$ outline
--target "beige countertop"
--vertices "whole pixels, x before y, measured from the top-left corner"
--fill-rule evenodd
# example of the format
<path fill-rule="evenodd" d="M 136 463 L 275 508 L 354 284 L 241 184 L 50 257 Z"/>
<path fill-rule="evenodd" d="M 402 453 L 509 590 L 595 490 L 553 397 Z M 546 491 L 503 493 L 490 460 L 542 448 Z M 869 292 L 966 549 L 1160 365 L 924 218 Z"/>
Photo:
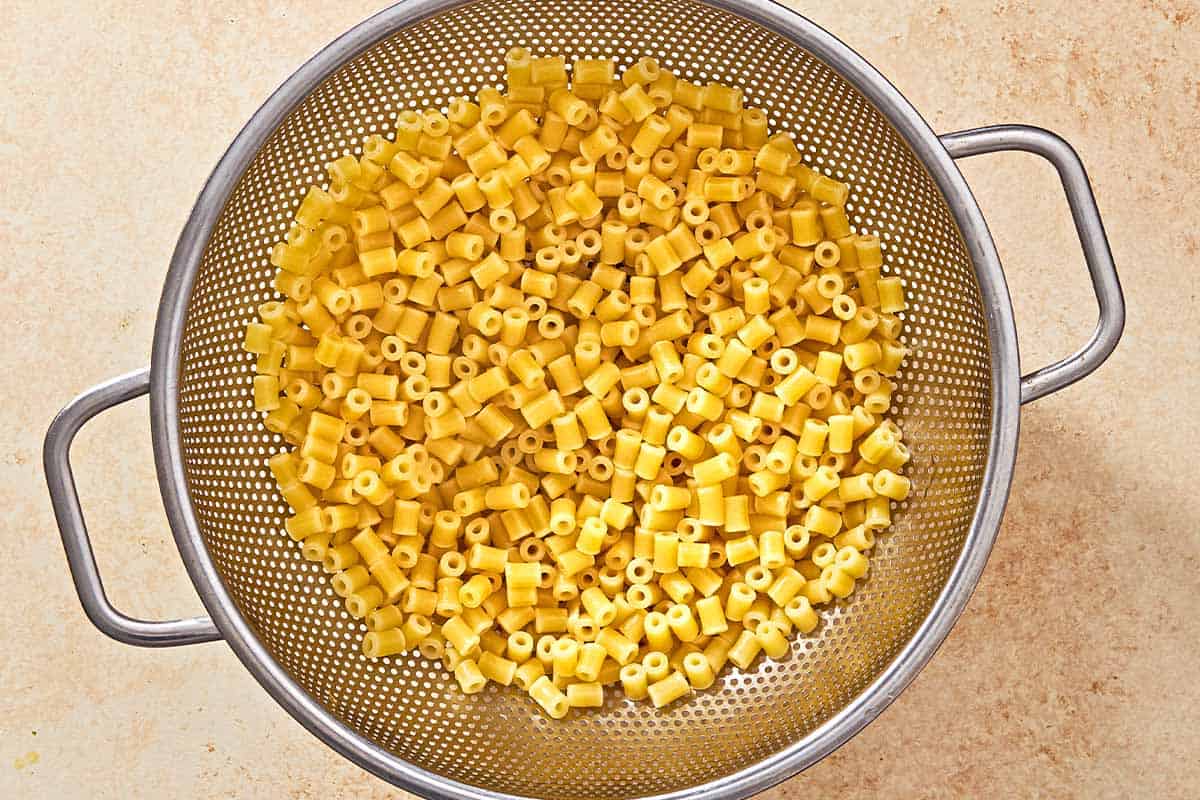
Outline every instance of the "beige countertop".
<path fill-rule="evenodd" d="M 1200 179 L 1200 4 L 1193 0 L 995 0 L 814 3 L 790 2 L 849 43 L 890 78 L 939 132 L 999 122 L 1027 122 L 1057 130 L 1077 147 L 1089 168 L 1129 300 L 1128 328 L 1115 357 L 1087 381 L 1024 409 L 1015 483 L 998 544 L 966 613 L 927 669 L 876 722 L 823 763 L 762 796 L 776 798 L 845 795 L 908 797 L 1192 797 L 1200 788 L 1200 527 L 1196 514 L 1200 316 L 1197 305 L 1200 221 L 1195 198 Z M 386 4 L 381 0 L 274 0 L 191 2 L 16 0 L 8 5 L 0 61 L 0 290 L 6 387 L 0 407 L 8 434 L 0 446 L 0 515 L 7 544 L 0 593 L 0 798 L 386 798 L 401 795 L 333 753 L 281 711 L 222 644 L 154 651 L 122 646 L 96 632 L 83 616 L 68 575 L 40 469 L 41 439 L 52 414 L 79 390 L 148 362 L 156 304 L 174 241 L 206 176 L 240 126 L 283 79 L 333 36 Z M 1025 365 L 1043 365 L 1084 342 L 1096 311 L 1067 210 L 1051 169 L 1030 156 L 977 158 L 964 166 L 1008 270 Z M 83 432 L 75 449 L 80 488 L 110 595 L 127 612 L 157 618 L 201 611 L 168 533 L 155 484 L 145 400 L 108 414 Z"/>

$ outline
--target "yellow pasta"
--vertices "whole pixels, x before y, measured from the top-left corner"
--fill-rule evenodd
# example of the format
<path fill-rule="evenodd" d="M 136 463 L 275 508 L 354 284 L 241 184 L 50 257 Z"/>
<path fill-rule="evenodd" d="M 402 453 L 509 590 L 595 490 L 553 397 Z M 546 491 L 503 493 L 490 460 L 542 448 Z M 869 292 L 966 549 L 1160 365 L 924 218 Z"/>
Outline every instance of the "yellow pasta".
<path fill-rule="evenodd" d="M 288 446 L 268 463 L 292 512 L 284 527 L 309 559 L 320 562 L 350 614 L 364 623 L 363 654 L 375 659 L 415 651 L 445 667 L 465 694 L 515 684 L 552 718 L 604 705 L 606 684 L 660 707 L 714 685 L 727 662 L 748 670 L 758 656 L 787 658 L 791 635 L 808 635 L 821 624 L 817 607 L 849 595 L 869 574 L 869 552 L 913 487 L 903 468 L 913 456 L 889 414 L 908 349 L 900 342 L 907 303 L 903 280 L 887 262 L 888 242 L 853 228 L 845 209 L 851 188 L 806 166 L 790 135 L 769 133 L 766 116 L 733 87 L 692 84 L 643 57 L 621 72 L 611 60 L 537 56 L 518 46 L 505 55 L 508 90 L 490 87 L 445 109 L 407 109 L 399 114 L 393 137 L 369 136 L 360 156 L 343 156 L 329 165 L 330 187 L 309 189 L 286 236 L 269 254 L 280 299 L 262 304 L 242 343 L 255 364 L 251 403 Z"/>
<path fill-rule="evenodd" d="M 666 677 L 650 685 L 647 690 L 648 696 L 656 708 L 661 708 L 688 694 L 691 690 L 691 686 L 682 672 L 674 671 Z"/>

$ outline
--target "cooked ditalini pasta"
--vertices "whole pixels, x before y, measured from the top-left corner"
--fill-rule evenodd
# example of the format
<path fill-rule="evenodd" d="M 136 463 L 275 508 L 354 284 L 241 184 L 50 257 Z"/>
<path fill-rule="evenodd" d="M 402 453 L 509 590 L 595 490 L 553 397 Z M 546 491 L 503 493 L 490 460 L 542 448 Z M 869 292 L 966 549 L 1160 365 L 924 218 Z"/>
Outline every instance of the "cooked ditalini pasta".
<path fill-rule="evenodd" d="M 662 707 L 715 685 L 728 664 L 750 670 L 758 657 L 789 658 L 792 642 L 820 626 L 819 607 L 847 596 L 870 577 L 870 553 L 913 487 L 904 467 L 915 457 L 890 414 L 904 364 L 903 319 L 912 297 L 889 257 L 894 241 L 851 227 L 850 187 L 809 167 L 790 133 L 769 133 L 764 111 L 746 106 L 740 89 L 679 79 L 647 57 L 621 68 L 609 58 L 566 61 L 515 47 L 505 55 L 508 88 L 487 87 L 445 109 L 405 109 L 391 135 L 368 137 L 361 155 L 344 155 L 328 166 L 330 185 L 306 192 L 287 237 L 268 253 L 280 298 L 263 304 L 246 327 L 243 347 L 255 366 L 246 399 L 282 443 L 267 462 L 291 511 L 284 527 L 306 558 L 322 565 L 347 613 L 362 621 L 364 657 L 420 656 L 437 664 L 468 695 L 492 683 L 521 689 L 551 718 L 605 706 L 606 690 Z"/>

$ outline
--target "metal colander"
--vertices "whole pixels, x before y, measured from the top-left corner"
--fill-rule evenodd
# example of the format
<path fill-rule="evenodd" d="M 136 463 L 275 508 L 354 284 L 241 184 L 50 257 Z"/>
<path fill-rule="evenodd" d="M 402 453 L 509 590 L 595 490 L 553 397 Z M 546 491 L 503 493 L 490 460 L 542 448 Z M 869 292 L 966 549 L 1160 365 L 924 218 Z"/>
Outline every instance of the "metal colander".
<path fill-rule="evenodd" d="M 1123 316 L 1120 291 L 1086 177 L 1070 146 L 1045 131 L 1011 125 L 936 138 L 908 103 L 866 63 L 818 27 L 774 4 L 667 0 L 481 0 L 464 3 L 414 0 L 385 11 L 338 39 L 284 84 L 239 135 L 206 186 L 179 243 L 162 297 L 151 368 L 95 388 L 63 411 L 46 438 L 46 471 L 77 587 L 89 616 L 105 633 L 137 645 L 172 645 L 224 638 L 276 699 L 331 746 L 388 781 L 425 795 L 625 798 L 646 795 L 745 797 L 808 766 L 843 742 L 882 710 L 926 662 L 962 609 L 990 550 L 1011 480 L 1019 404 L 1064 386 L 1093 370 L 1115 346 Z M 397 110 L 445 103 L 502 80 L 505 50 L 520 43 L 538 54 L 615 58 L 621 67 L 649 55 L 683 77 L 744 87 L 747 102 L 765 109 L 773 129 L 792 132 L 808 163 L 852 187 L 848 208 L 853 226 L 883 239 L 887 272 L 904 276 L 909 298 L 904 340 L 910 350 L 892 411 L 911 445 L 914 494 L 895 511 L 896 524 L 875 549 L 869 578 L 853 596 L 823 612 L 819 629 L 793 642 L 791 658 L 725 673 L 713 688 L 661 712 L 613 696 L 602 710 L 550 721 L 521 692 L 490 686 L 480 695 L 464 696 L 446 672 L 412 655 L 373 662 L 360 653 L 361 624 L 348 616 L 318 565 L 306 562 L 282 528 L 287 510 L 265 465 L 283 443 L 264 429 L 250 399 L 253 361 L 239 345 L 257 305 L 273 297 L 268 251 L 284 234 L 307 185 L 324 180 L 324 164 L 355 149 L 367 134 L 389 132 Z M 1028 149 L 1053 161 L 1063 179 L 1102 307 L 1093 341 L 1076 355 L 1020 380 L 1010 303 L 990 236 L 952 157 L 1002 149 Z M 154 441 L 162 491 L 179 548 L 212 618 L 145 623 L 120 614 L 104 598 L 66 459 L 70 441 L 82 423 L 102 409 L 150 390 Z"/>

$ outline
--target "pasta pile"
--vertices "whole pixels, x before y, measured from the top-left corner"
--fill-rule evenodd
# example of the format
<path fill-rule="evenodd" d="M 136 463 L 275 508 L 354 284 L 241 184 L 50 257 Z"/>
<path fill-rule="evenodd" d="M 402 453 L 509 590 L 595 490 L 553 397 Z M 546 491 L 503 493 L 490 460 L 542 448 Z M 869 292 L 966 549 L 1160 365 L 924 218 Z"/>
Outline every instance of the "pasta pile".
<path fill-rule="evenodd" d="M 400 112 L 394 138 L 369 136 L 359 157 L 345 156 L 328 165 L 330 184 L 307 191 L 288 236 L 270 254 L 282 300 L 264 303 L 246 332 L 245 348 L 258 357 L 252 397 L 268 428 L 293 446 L 268 462 L 293 513 L 285 529 L 329 574 L 350 615 L 366 623 L 363 652 L 373 658 L 415 650 L 450 669 L 465 693 L 479 692 L 489 682 L 522 687 L 551 718 L 604 703 L 606 685 L 660 707 L 713 683 L 728 661 L 747 669 L 760 653 L 775 660 L 788 654 L 790 634 L 812 632 L 820 621 L 814 607 L 851 594 L 866 572 L 875 534 L 891 525 L 890 501 L 906 498 L 910 481 L 899 473 L 909 458 L 898 427 L 885 417 L 906 348 L 898 342 L 905 300 L 899 277 L 884 277 L 879 239 L 852 232 L 844 207 L 849 187 L 805 166 L 790 135 L 769 133 L 765 113 L 744 106 L 740 89 L 679 79 L 647 57 L 618 74 L 613 61 L 535 57 L 517 47 L 507 54 L 507 94 L 490 87 L 439 110 Z"/>

